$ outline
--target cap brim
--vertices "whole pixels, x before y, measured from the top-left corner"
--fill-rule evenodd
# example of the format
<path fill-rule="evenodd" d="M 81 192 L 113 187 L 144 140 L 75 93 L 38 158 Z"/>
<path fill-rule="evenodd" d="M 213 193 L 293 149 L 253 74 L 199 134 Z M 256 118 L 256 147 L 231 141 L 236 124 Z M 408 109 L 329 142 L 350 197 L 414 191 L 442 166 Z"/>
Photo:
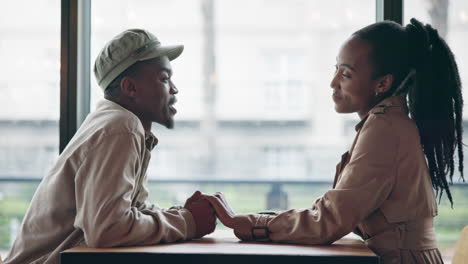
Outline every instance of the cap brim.
<path fill-rule="evenodd" d="M 170 46 L 159 46 L 149 49 L 145 52 L 140 55 L 138 59 L 140 61 L 151 59 L 163 56 L 167 56 L 171 61 L 175 59 L 180 56 L 184 49 L 184 45 L 172 45 Z"/>

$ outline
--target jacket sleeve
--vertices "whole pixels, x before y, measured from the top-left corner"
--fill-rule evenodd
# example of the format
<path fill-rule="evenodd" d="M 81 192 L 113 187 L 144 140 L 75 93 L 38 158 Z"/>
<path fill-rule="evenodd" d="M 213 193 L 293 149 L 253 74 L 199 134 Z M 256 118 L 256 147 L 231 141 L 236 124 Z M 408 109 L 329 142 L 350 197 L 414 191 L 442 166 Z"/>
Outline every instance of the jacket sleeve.
<path fill-rule="evenodd" d="M 274 241 L 283 242 L 313 244 L 321 244 L 332 243 L 350 232 L 367 216 L 381 205 L 388 197 L 395 181 L 399 139 L 392 130 L 392 126 L 384 115 L 371 115 L 362 128 L 349 162 L 342 172 L 341 177 L 335 188 L 326 192 L 321 198 L 317 199 L 311 208 L 300 210 L 290 210 L 280 214 L 268 223 L 268 228 L 270 233 L 269 238 Z"/>
<path fill-rule="evenodd" d="M 131 197 L 136 188 L 135 179 L 141 163 L 140 156 L 143 147 L 142 140 L 138 135 L 131 133 L 122 133 L 120 134 L 108 135 L 104 137 L 90 150 L 86 154 L 75 177 L 75 192 L 77 213 L 74 225 L 83 230 L 86 244 L 91 247 L 108 247 L 130 245 L 144 245 L 190 239 L 195 235 L 195 224 L 191 214 L 187 209 L 173 210 L 161 210 L 132 207 Z"/>
<path fill-rule="evenodd" d="M 137 202 L 136 203 L 136 207 L 141 211 L 146 209 L 147 210 L 153 211 L 164 210 L 157 205 L 153 203 L 148 202 L 147 200 L 148 196 L 147 181 L 147 177 L 145 174 L 145 181 L 142 185 L 142 187 L 139 194 L 136 198 Z"/>

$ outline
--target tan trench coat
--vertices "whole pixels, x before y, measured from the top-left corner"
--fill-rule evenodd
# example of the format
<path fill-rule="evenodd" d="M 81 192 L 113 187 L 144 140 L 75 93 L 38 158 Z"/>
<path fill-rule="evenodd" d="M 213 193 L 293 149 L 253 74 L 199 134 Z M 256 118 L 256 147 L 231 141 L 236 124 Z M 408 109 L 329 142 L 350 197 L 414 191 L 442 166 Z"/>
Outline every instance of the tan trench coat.
<path fill-rule="evenodd" d="M 333 189 L 328 191 L 313 204 L 312 208 L 300 210 L 295 209 L 283 212 L 276 216 L 266 216 L 258 215 L 250 220 L 253 226 L 266 226 L 269 239 L 276 242 L 315 244 L 332 243 L 352 231 L 361 236 L 367 245 L 381 257 L 383 263 L 443 263 L 440 254 L 436 246 L 433 219 L 437 214 L 437 207 L 428 169 L 420 143 L 419 133 L 415 124 L 408 116 L 406 101 L 403 97 L 391 97 L 381 102 L 356 126 L 357 134 L 350 150 L 344 154 L 337 168 Z M 255 239 L 256 235 L 253 231 L 250 236 Z"/>

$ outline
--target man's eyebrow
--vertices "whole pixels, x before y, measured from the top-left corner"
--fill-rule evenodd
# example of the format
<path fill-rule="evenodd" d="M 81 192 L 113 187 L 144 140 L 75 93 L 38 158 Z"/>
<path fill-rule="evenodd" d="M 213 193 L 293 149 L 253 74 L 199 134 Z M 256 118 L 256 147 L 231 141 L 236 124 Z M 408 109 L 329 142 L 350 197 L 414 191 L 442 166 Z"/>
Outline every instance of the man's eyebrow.
<path fill-rule="evenodd" d="M 164 67 L 163 67 L 159 69 L 161 70 L 159 71 L 164 71 L 168 73 L 170 75 L 172 75 L 173 71 L 172 73 L 172 69 Z"/>
<path fill-rule="evenodd" d="M 352 65 L 346 64 L 342 64 L 338 65 L 341 67 L 342 66 L 348 68 L 353 71 L 355 71 L 354 67 L 350 66 Z"/>

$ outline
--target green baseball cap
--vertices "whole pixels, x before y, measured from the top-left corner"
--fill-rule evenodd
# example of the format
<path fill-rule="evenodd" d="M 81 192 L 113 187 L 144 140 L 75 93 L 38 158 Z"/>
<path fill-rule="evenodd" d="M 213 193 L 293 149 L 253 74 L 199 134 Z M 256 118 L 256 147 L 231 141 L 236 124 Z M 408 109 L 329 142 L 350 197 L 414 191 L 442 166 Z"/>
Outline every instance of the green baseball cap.
<path fill-rule="evenodd" d="M 176 59 L 182 52 L 185 46 L 181 45 L 162 46 L 159 40 L 151 33 L 142 29 L 128 29 L 118 35 L 108 42 L 100 52 L 95 61 L 94 68 L 94 73 L 97 81 L 102 90 L 105 90 L 114 79 L 132 65 L 139 61 L 142 61 L 162 56 L 167 56 L 171 60 Z"/>

